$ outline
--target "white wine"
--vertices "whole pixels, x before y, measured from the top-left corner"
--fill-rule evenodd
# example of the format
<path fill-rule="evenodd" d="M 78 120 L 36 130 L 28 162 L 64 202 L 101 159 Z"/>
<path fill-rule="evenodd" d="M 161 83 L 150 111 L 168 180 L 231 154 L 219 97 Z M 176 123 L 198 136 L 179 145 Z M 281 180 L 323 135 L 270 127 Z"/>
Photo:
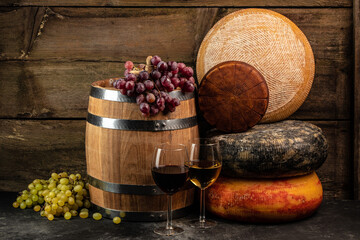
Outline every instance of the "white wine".
<path fill-rule="evenodd" d="M 201 189 L 205 189 L 210 186 L 215 182 L 219 175 L 221 170 L 222 165 L 218 162 L 206 161 L 193 161 L 192 164 L 194 165 L 189 166 L 189 176 L 192 183 Z"/>

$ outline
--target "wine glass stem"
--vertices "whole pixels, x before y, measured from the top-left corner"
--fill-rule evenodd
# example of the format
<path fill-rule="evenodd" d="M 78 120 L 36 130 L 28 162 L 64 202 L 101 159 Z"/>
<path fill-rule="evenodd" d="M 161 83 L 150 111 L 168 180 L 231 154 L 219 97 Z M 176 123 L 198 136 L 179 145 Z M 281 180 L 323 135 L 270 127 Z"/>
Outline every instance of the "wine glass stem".
<path fill-rule="evenodd" d="M 205 189 L 201 189 L 200 196 L 200 215 L 199 219 L 200 223 L 205 223 Z"/>
<path fill-rule="evenodd" d="M 173 229 L 172 222 L 172 211 L 171 213 L 172 205 L 172 195 L 167 195 L 168 208 L 167 215 L 167 220 L 166 229 L 170 230 Z"/>

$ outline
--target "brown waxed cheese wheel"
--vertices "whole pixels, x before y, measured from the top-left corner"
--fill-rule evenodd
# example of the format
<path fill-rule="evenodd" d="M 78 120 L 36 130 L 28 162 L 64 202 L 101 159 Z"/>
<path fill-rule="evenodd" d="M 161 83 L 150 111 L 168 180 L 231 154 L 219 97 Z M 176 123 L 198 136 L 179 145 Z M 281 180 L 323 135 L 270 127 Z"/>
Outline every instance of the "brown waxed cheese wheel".
<path fill-rule="evenodd" d="M 252 127 L 260 121 L 264 115 L 268 106 L 269 98 L 269 93 L 267 85 L 262 75 L 253 67 L 243 62 L 237 61 L 227 61 L 219 64 L 210 69 L 204 77 L 199 88 L 199 104 L 200 110 L 203 114 L 204 118 L 212 125 L 216 126 L 217 129 L 227 132 L 242 132 Z"/>
<path fill-rule="evenodd" d="M 269 106 L 261 122 L 265 123 L 274 122 L 285 119 L 296 111 L 304 102 L 311 88 L 314 77 L 315 69 L 315 65 L 314 56 L 310 45 L 305 35 L 291 20 L 276 12 L 265 9 L 243 9 L 227 15 L 217 22 L 209 31 L 203 40 L 198 52 L 196 66 L 197 77 L 200 81 L 206 73 L 214 66 L 225 61 L 240 61 L 245 62 L 255 67 L 264 77 L 267 83 L 269 90 Z"/>

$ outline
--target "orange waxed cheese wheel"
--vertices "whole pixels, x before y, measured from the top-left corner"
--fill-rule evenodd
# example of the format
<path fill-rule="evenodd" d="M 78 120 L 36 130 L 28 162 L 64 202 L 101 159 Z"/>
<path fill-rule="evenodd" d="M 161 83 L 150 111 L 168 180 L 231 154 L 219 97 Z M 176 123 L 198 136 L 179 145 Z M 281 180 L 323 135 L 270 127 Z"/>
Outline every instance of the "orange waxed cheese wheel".
<path fill-rule="evenodd" d="M 227 61 L 219 64 L 210 69 L 201 82 L 199 90 L 199 104 L 200 110 L 203 114 L 204 118 L 212 125 L 216 126 L 217 129 L 227 132 L 242 132 L 252 127 L 259 122 L 264 115 L 268 106 L 269 96 L 267 85 L 262 75 L 253 67 L 245 63 L 238 61 Z"/>
<path fill-rule="evenodd" d="M 220 177 L 211 187 L 206 190 L 206 209 L 210 212 L 222 218 L 245 222 L 262 223 L 270 223 L 287 222 L 301 219 L 311 215 L 321 204 L 323 197 L 323 191 L 321 183 L 315 172 L 308 175 L 297 177 L 278 179 L 252 179 L 230 178 Z"/>

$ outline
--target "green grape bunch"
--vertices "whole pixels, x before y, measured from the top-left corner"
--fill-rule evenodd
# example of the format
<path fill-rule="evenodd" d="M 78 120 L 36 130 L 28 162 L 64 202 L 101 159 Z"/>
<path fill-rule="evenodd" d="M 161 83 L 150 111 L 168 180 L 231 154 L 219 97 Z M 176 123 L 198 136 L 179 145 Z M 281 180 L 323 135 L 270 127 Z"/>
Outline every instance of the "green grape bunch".
<path fill-rule="evenodd" d="M 13 207 L 22 209 L 31 208 L 35 211 L 41 213 L 39 214 L 51 221 L 56 217 L 63 217 L 68 220 L 79 215 L 82 218 L 88 218 L 89 214 L 89 209 L 91 206 L 89 191 L 89 184 L 82 178 L 81 174 L 68 174 L 67 172 L 57 173 L 53 172 L 48 180 L 40 179 L 36 179 L 28 185 L 28 189 L 21 192 L 13 204 Z M 100 220 L 102 217 L 100 213 L 94 213 L 92 217 L 96 220 Z M 116 218 L 114 222 L 116 224 L 120 223 L 121 219 Z"/>

